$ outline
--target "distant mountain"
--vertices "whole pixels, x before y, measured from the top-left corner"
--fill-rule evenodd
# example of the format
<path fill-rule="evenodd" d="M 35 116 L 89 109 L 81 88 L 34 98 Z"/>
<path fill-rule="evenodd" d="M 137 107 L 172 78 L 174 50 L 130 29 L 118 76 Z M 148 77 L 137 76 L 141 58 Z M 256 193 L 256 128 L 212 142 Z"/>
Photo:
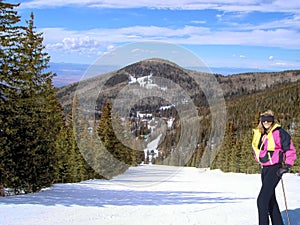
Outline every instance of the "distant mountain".
<path fill-rule="evenodd" d="M 82 78 L 89 67 L 91 65 L 87 64 L 64 63 L 50 63 L 50 70 L 58 75 L 53 79 L 54 85 L 56 87 L 61 87 L 74 83 L 78 81 Z M 273 72 L 275 71 L 249 68 L 243 68 L 221 67 L 211 67 L 209 68 L 211 72 L 211 73 L 216 74 L 224 75 L 224 76 L 242 73 L 251 72 Z M 99 69 L 99 74 L 105 73 L 116 70 L 119 67 L 117 66 L 108 65 L 104 66 L 102 65 Z M 193 67 L 189 67 L 191 68 L 186 68 L 188 69 L 197 71 L 201 70 L 201 68 Z"/>
<path fill-rule="evenodd" d="M 252 94 L 258 92 L 284 84 L 295 82 L 300 80 L 300 70 L 273 72 L 250 72 L 231 75 L 226 76 L 217 74 L 208 76 L 203 73 L 181 67 L 172 62 L 162 59 L 148 59 L 127 66 L 118 70 L 103 74 L 103 71 L 99 71 L 99 75 L 80 83 L 76 82 L 63 86 L 58 89 L 58 96 L 67 112 L 69 110 L 75 91 L 79 93 L 95 93 L 91 90 L 99 89 L 100 85 L 102 85 L 101 92 L 97 98 L 97 103 L 100 109 L 107 99 L 114 98 L 118 95 L 119 91 L 130 83 L 134 77 L 134 79 L 143 79 L 151 75 L 151 81 L 153 85 L 167 86 L 169 84 L 155 84 L 156 80 L 160 77 L 177 84 L 187 92 L 189 96 L 193 99 L 194 103 L 197 107 L 204 107 L 208 105 L 206 101 L 208 93 L 203 93 L 200 86 L 193 80 L 193 76 L 199 77 L 210 86 L 209 77 L 214 76 L 223 92 L 225 99 L 233 98 L 239 96 Z M 95 104 L 95 102 L 89 102 L 91 101 L 95 101 L 95 96 L 87 97 L 85 104 Z M 152 101 L 152 104 L 158 107 L 162 105 L 157 99 Z M 85 67 L 81 65 L 74 70 L 74 74 Z M 109 77 L 104 86 L 100 83 L 103 82 L 103 76 Z M 211 92 L 215 92 L 217 90 L 211 90 Z"/>
<path fill-rule="evenodd" d="M 224 76 L 236 74 L 254 72 L 277 72 L 272 70 L 267 70 L 255 68 L 242 68 L 224 67 L 211 67 L 209 68 L 211 72 L 211 73 L 216 74 L 224 75 Z M 195 68 L 194 68 L 195 70 L 197 69 Z M 192 67 L 191 69 L 193 69 Z"/>

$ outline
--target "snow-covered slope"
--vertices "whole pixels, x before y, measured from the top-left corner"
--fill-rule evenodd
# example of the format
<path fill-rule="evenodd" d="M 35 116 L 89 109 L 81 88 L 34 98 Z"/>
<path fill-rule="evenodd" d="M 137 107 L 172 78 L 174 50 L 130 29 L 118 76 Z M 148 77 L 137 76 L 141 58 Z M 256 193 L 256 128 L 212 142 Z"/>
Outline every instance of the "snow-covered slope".
<path fill-rule="evenodd" d="M 93 180 L 72 184 L 57 184 L 39 193 L 21 196 L 15 196 L 0 198 L 0 225 L 53 225 L 94 225 L 184 225 L 253 225 L 257 224 L 256 198 L 260 187 L 260 174 L 252 175 L 228 173 L 223 173 L 218 170 L 207 170 L 203 169 L 148 165 L 131 168 L 124 174 L 120 175 L 109 181 L 101 180 Z M 290 220 L 292 225 L 300 225 L 300 197 L 299 193 L 300 177 L 288 173 L 284 178 L 285 189 L 288 203 Z M 277 197 L 286 225 L 287 223 L 282 188 L 280 183 L 277 188 Z"/>

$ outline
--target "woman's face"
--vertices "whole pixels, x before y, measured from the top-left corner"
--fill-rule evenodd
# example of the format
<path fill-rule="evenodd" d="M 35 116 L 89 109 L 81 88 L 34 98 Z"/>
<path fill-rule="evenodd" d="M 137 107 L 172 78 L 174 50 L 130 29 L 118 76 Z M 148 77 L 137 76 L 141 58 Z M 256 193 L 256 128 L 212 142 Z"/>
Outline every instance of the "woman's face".
<path fill-rule="evenodd" d="M 263 126 L 267 129 L 270 128 L 270 127 L 272 124 L 273 123 L 268 121 L 264 121 L 262 122 Z"/>

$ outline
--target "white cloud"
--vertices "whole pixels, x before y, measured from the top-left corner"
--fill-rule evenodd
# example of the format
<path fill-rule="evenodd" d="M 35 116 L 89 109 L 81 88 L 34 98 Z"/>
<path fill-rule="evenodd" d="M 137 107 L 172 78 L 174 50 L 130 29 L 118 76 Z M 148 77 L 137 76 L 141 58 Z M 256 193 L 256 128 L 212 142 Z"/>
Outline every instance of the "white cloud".
<path fill-rule="evenodd" d="M 138 48 L 134 48 L 136 49 L 131 50 L 131 53 L 148 53 L 152 54 L 156 52 L 153 50 Z"/>
<path fill-rule="evenodd" d="M 269 56 L 268 59 L 272 61 L 273 59 L 274 61 L 274 56 Z"/>
<path fill-rule="evenodd" d="M 181 9 L 193 10 L 200 9 L 214 9 L 227 11 L 242 12 L 257 11 L 268 12 L 272 12 L 276 11 L 281 12 L 298 12 L 300 8 L 300 1 L 289 1 L 287 5 L 286 0 L 267 1 L 251 0 L 246 0 L 242 1 L 238 0 L 213 0 L 209 1 L 205 0 L 186 0 L 176 1 L 146 0 L 133 0 L 129 1 L 117 0 L 84 0 L 86 1 L 78 0 L 50 0 L 52 1 L 44 0 L 31 0 L 21 4 L 21 7 L 26 8 L 56 7 L 70 5 L 107 8 L 136 8 L 141 7 L 158 8 Z"/>
<path fill-rule="evenodd" d="M 96 47 L 100 44 L 97 43 L 99 42 L 94 39 L 92 39 L 88 36 L 85 36 L 81 37 L 69 37 L 65 38 L 62 40 L 63 44 L 66 49 L 74 49 L 87 48 Z"/>
<path fill-rule="evenodd" d="M 241 30 L 265 30 L 284 29 L 289 29 L 293 30 L 300 29 L 300 16 L 298 15 L 293 15 L 292 17 L 288 17 L 281 19 L 276 20 L 269 22 L 263 22 L 263 19 L 258 25 L 244 24 L 241 25 L 240 23 L 231 23 L 231 25 L 230 29 L 232 30 L 236 29 Z"/>
<path fill-rule="evenodd" d="M 287 63 L 285 62 L 276 62 L 275 65 L 278 66 L 287 66 Z"/>
<path fill-rule="evenodd" d="M 190 22 L 193 24 L 206 24 L 206 21 L 200 20 L 194 20 Z"/>
<path fill-rule="evenodd" d="M 219 30 L 215 30 L 205 27 L 200 27 L 207 22 L 203 20 L 197 20 L 189 21 L 196 26 L 185 26 L 181 28 L 172 28 L 156 26 L 136 26 L 111 29 L 103 29 L 83 30 L 79 31 L 56 28 L 43 29 L 45 41 L 48 49 L 79 51 L 86 49 L 104 52 L 108 50 L 113 46 L 123 43 L 153 40 L 169 42 L 175 44 L 240 45 L 277 47 L 293 49 L 300 49 L 300 16 L 297 11 L 300 11 L 300 0 L 287 4 L 285 0 L 268 1 L 252 0 L 213 0 L 208 2 L 207 0 L 184 0 L 180 1 L 142 0 L 123 1 L 119 0 L 54 0 L 50 1 L 42 0 L 30 0 L 21 4 L 21 6 L 26 8 L 55 7 L 69 5 L 81 7 L 97 7 L 128 8 L 138 7 L 161 8 L 186 9 L 215 9 L 220 10 L 216 16 L 220 22 L 227 11 L 235 12 L 233 16 L 238 17 L 244 16 L 247 12 L 255 10 L 263 12 L 271 11 L 282 12 L 294 12 L 289 17 L 275 21 L 262 23 L 257 25 L 243 24 L 227 21 L 226 26 L 222 26 Z"/>
<path fill-rule="evenodd" d="M 73 31 L 60 28 L 50 28 L 41 30 L 44 34 L 45 42 L 49 48 L 62 48 L 65 50 L 78 50 L 94 48 L 97 49 L 109 46 L 118 44 L 145 41 L 163 41 L 175 44 L 189 44 L 224 45 L 244 45 L 253 46 L 276 47 L 295 49 L 300 49 L 300 33 L 292 30 L 281 29 L 273 30 L 234 31 L 215 31 L 207 28 L 192 26 L 186 26 L 182 28 L 175 29 L 155 26 L 134 26 L 115 29 L 97 29 L 82 31 Z"/>

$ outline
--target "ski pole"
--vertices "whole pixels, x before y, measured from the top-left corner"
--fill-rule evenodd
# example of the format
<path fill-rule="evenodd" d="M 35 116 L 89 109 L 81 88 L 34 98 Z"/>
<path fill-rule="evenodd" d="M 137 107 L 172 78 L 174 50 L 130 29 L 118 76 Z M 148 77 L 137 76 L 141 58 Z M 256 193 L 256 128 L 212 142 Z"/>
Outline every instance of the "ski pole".
<path fill-rule="evenodd" d="M 285 191 L 284 187 L 283 178 L 281 178 L 281 181 L 283 192 L 285 204 L 286 211 L 285 209 L 288 222 L 288 225 L 291 225 L 289 216 L 288 211 L 287 203 Z"/>

